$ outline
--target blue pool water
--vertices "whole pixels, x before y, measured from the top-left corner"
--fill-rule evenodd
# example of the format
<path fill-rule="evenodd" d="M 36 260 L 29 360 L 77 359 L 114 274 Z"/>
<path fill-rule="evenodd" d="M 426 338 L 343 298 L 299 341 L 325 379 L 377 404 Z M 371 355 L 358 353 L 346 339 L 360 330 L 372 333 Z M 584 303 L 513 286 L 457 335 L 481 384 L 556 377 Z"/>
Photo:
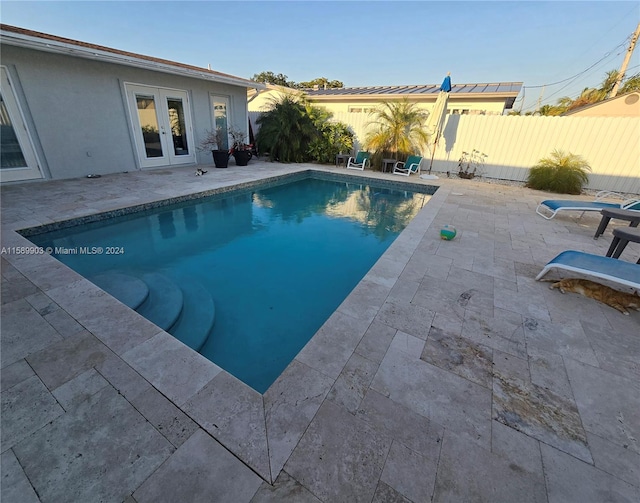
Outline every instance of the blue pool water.
<path fill-rule="evenodd" d="M 58 259 L 87 278 L 136 278 L 136 282 L 149 285 L 149 293 L 139 309 L 146 309 L 152 322 L 155 316 L 165 317 L 168 331 L 259 392 L 266 390 L 362 278 L 430 197 L 426 194 L 341 181 L 307 178 L 289 183 L 211 197 L 30 237 L 37 245 L 53 248 Z M 175 308 L 179 302 L 185 305 L 183 309 Z"/>

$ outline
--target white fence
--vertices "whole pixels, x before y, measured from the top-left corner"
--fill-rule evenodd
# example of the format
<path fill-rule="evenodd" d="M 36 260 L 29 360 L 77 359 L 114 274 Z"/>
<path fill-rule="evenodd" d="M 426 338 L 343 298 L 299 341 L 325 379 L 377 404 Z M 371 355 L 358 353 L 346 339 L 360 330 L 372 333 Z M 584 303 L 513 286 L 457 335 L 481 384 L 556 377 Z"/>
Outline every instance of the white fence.
<path fill-rule="evenodd" d="M 486 177 L 520 181 L 526 180 L 529 168 L 556 149 L 581 155 L 592 167 L 587 188 L 640 194 L 640 117 L 570 117 L 448 115 L 443 134 L 436 148 L 431 172 L 442 173 L 446 172 L 457 173 L 458 160 L 464 151 L 470 152 L 475 148 L 488 156 L 483 170 Z M 363 144 L 371 117 L 364 113 L 345 113 L 334 114 L 334 120 L 348 124 L 355 133 L 359 148 Z M 423 170 L 428 169 L 431 162 L 431 152 L 424 152 Z M 256 117 L 251 113 L 252 124 Z"/>

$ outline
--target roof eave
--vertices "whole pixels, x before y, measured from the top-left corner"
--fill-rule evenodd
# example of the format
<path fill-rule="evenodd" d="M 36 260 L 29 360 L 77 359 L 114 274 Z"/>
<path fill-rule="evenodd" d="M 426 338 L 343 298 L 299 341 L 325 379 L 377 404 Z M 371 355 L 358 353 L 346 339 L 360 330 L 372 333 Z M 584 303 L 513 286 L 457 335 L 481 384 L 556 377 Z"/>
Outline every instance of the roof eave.
<path fill-rule="evenodd" d="M 413 99 L 418 100 L 427 97 L 432 97 L 434 102 L 437 99 L 438 93 L 422 93 L 404 94 L 390 93 L 388 94 L 373 94 L 343 95 L 335 94 L 307 95 L 308 99 L 315 101 L 328 101 L 339 100 L 351 101 L 360 100 L 373 100 L 377 101 L 381 100 L 389 100 L 401 98 Z M 510 92 L 508 93 L 451 93 L 448 99 L 504 99 L 515 99 L 519 92 Z"/>
<path fill-rule="evenodd" d="M 28 35 L 2 30 L 0 32 L 2 44 L 82 58 L 97 61 L 134 67 L 165 73 L 189 77 L 214 82 L 249 88 L 267 89 L 263 84 L 225 74 L 211 72 L 205 69 L 199 70 L 195 67 L 191 68 L 186 68 L 156 61 L 149 60 L 129 54 L 125 55 L 93 48 L 84 47 L 68 43 L 51 40 L 47 40 Z"/>

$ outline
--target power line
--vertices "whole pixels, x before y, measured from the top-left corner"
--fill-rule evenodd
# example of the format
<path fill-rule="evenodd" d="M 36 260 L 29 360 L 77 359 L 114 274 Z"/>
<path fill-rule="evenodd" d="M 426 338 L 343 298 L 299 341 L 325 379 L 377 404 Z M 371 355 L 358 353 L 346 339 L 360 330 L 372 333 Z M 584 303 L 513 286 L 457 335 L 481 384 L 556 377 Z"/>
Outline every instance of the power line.
<path fill-rule="evenodd" d="M 592 50 L 594 48 L 601 45 L 601 41 L 605 39 L 610 38 L 609 34 L 618 28 L 622 24 L 628 21 L 629 17 L 632 16 L 634 17 L 637 12 L 637 6 L 634 5 L 631 9 L 622 16 L 621 16 L 619 21 L 612 26 L 606 31 L 600 31 L 600 36 L 596 39 L 592 39 L 592 44 L 579 55 L 574 59 L 578 60 L 587 54 L 589 54 Z M 633 35 L 634 34 L 630 34 L 622 44 L 627 44 Z"/>
<path fill-rule="evenodd" d="M 637 7 L 635 6 L 625 14 L 616 25 L 612 26 L 607 32 L 601 33 L 600 38 L 595 41 L 589 48 L 581 53 L 580 57 L 585 54 L 586 54 L 594 47 L 607 35 L 623 22 L 628 19 L 629 15 L 637 11 Z M 536 86 L 525 86 L 531 89 L 536 88 L 540 88 L 559 84 L 576 78 L 590 69 L 590 67 L 580 72 L 572 77 L 548 84 L 544 84 Z M 609 50 L 599 61 L 601 61 L 610 55 L 614 51 L 619 48 L 626 46 L 634 35 L 634 33 L 630 33 L 626 38 L 615 47 Z M 596 61 L 592 67 L 598 64 Z"/>
<path fill-rule="evenodd" d="M 524 95 L 527 89 L 538 89 L 549 86 L 561 84 L 566 82 L 568 83 L 546 97 L 546 101 L 557 94 L 570 85 L 578 78 L 584 75 L 598 65 L 613 55 L 615 57 L 619 56 L 623 51 L 613 54 L 616 50 L 624 47 L 632 35 L 629 35 L 625 40 L 613 48 L 606 52 L 604 56 L 588 67 L 575 75 L 566 79 L 552 83 L 534 86 L 523 86 L 523 105 L 524 103 Z M 525 110 L 535 109 L 536 105 L 535 104 L 526 108 Z M 522 112 L 523 108 L 519 111 Z"/>
<path fill-rule="evenodd" d="M 541 85 L 531 86 L 523 86 L 528 89 L 532 89 L 545 87 L 560 84 L 565 82 L 576 78 L 588 71 L 595 66 L 607 58 L 617 49 L 624 47 L 626 44 L 626 40 L 609 51 L 599 60 L 584 70 L 573 76 L 556 82 Z M 620 54 L 622 53 L 617 53 L 616 56 Z"/>
<path fill-rule="evenodd" d="M 558 89 L 552 93 L 547 97 L 547 100 L 554 96 L 558 94 L 567 87 L 573 83 L 571 82 L 570 82 Z M 597 63 L 588 69 L 589 70 L 598 64 L 602 62 L 602 60 Z M 615 55 L 618 56 L 623 53 L 621 52 L 620 52 Z"/>
<path fill-rule="evenodd" d="M 565 89 L 576 82 L 577 77 L 584 75 L 589 71 L 600 64 L 604 60 L 600 60 L 576 76 L 575 76 L 570 79 L 566 79 L 562 82 L 567 82 L 567 83 L 548 95 L 544 100 L 548 103 L 550 99 L 559 94 Z M 526 111 L 535 109 L 536 104 L 528 106 L 525 110 Z M 580 94 L 582 90 L 575 92 L 576 96 Z M 544 86 L 536 86 L 536 88 L 542 87 Z M 523 96 L 525 91 L 523 86 Z M 569 80 L 569 82 L 566 81 Z"/>

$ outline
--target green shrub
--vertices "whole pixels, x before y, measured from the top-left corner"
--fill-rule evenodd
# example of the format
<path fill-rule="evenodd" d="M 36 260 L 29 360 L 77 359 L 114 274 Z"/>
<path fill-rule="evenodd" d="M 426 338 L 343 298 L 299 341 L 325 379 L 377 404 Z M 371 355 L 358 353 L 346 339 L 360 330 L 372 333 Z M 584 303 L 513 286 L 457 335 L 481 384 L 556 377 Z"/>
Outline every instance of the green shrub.
<path fill-rule="evenodd" d="M 303 95 L 284 95 L 280 100 L 274 101 L 270 110 L 261 115 L 256 122 L 261 126 L 256 139 L 261 151 L 269 152 L 271 160 L 277 160 L 283 162 L 303 162 L 312 160 L 323 163 L 334 163 L 336 154 L 343 152 L 350 152 L 353 148 L 354 135 L 347 125 L 343 123 L 330 121 L 332 114 L 323 108 L 312 106 Z"/>
<path fill-rule="evenodd" d="M 320 136 L 312 140 L 309 146 L 309 153 L 312 159 L 321 163 L 334 163 L 337 154 L 342 153 L 348 153 L 352 151 L 354 140 L 354 134 L 346 124 L 339 122 L 325 122 L 319 126 Z"/>
<path fill-rule="evenodd" d="M 580 194 L 582 188 L 588 181 L 588 172 L 591 168 L 586 161 L 581 156 L 563 152 L 562 150 L 554 150 L 549 157 L 541 159 L 535 166 L 530 169 L 529 175 L 527 181 L 526 186 L 534 189 L 543 190 L 559 193 L 574 194 Z"/>
<path fill-rule="evenodd" d="M 310 160 L 309 151 L 309 146 L 314 139 L 318 137 L 319 133 L 305 107 L 295 96 L 285 95 L 278 101 L 273 103 L 272 109 L 261 115 L 256 122 L 260 125 L 260 129 L 256 137 L 256 141 L 261 151 L 270 153 L 270 159 L 282 162 L 304 162 Z"/>

